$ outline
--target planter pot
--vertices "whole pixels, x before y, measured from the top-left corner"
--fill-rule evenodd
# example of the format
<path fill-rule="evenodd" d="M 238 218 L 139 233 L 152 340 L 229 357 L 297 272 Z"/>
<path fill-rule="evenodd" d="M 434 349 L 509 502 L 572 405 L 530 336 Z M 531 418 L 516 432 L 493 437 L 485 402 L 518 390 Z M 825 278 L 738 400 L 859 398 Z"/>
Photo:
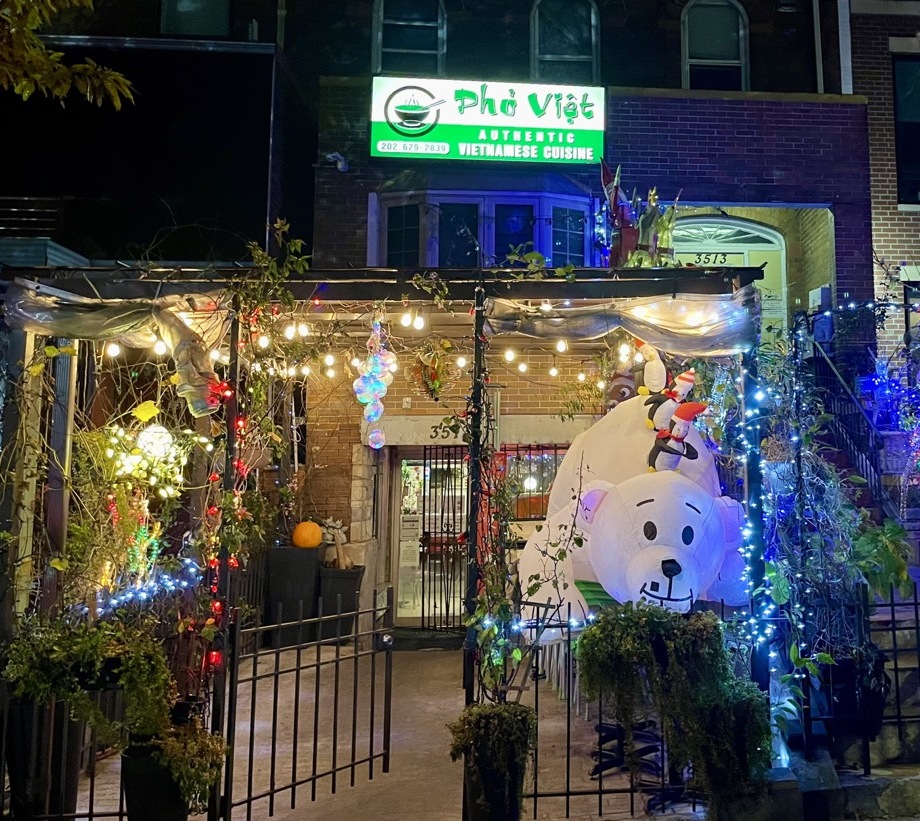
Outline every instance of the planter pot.
<path fill-rule="evenodd" d="M 14 700 L 10 702 L 8 715 L 6 760 L 10 786 L 10 803 L 13 818 L 26 819 L 49 815 L 75 813 L 80 769 L 80 756 L 84 734 L 84 724 L 71 719 L 67 705 L 62 702 L 46 705 Z"/>
<path fill-rule="evenodd" d="M 193 697 L 187 697 L 176 702 L 171 711 L 171 724 L 179 726 L 191 723 L 194 718 L 203 719 L 206 705 L 205 700 L 201 698 Z"/>
<path fill-rule="evenodd" d="M 180 790 L 167 768 L 162 765 L 153 757 L 151 747 L 136 745 L 126 749 L 121 758 L 123 783 L 128 821 L 187 821 L 189 815 L 188 806 L 182 798 Z"/>
<path fill-rule="evenodd" d="M 273 548 L 266 553 L 267 568 L 265 624 L 277 624 L 280 605 L 281 623 L 297 621 L 300 616 L 302 604 L 302 618 L 309 619 L 316 617 L 319 591 L 320 550 L 285 546 Z M 294 625 L 269 632 L 269 640 L 273 647 L 283 647 L 313 640 L 313 626 L 302 627 Z"/>
<path fill-rule="evenodd" d="M 320 594 L 322 599 L 323 615 L 329 615 L 339 612 L 347 614 L 335 619 L 326 620 L 320 624 L 319 639 L 346 638 L 354 631 L 354 614 L 359 608 L 359 591 L 365 568 L 361 565 L 350 569 L 320 568 Z"/>
<path fill-rule="evenodd" d="M 522 810 L 520 798 L 523 790 L 525 772 L 505 762 L 495 762 L 484 779 L 478 769 L 468 765 L 464 765 L 464 787 L 466 812 L 463 821 L 520 821 Z"/>

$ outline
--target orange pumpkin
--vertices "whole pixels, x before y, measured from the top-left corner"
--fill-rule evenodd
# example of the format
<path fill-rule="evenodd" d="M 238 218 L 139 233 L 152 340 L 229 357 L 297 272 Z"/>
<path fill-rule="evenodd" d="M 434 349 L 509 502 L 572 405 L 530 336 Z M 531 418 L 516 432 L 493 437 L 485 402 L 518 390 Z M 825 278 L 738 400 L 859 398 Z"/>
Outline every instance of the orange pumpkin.
<path fill-rule="evenodd" d="M 294 545 L 301 548 L 317 548 L 323 541 L 323 535 L 321 527 L 317 523 L 310 521 L 304 521 L 297 524 L 293 530 L 292 535 L 292 540 Z"/>

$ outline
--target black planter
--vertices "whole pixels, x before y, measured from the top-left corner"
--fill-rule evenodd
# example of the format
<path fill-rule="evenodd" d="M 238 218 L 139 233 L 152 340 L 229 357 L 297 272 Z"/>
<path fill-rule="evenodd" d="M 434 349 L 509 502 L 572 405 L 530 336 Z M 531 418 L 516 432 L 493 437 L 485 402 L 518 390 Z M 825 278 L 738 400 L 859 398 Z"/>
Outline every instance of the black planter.
<path fill-rule="evenodd" d="M 354 629 L 354 614 L 359 608 L 359 591 L 365 568 L 361 565 L 350 569 L 344 569 L 321 567 L 320 572 L 320 594 L 322 601 L 322 615 L 326 616 L 338 613 L 348 614 L 321 622 L 319 634 L 320 639 L 346 638 L 351 635 Z"/>
<path fill-rule="evenodd" d="M 197 718 L 203 720 L 206 704 L 204 699 L 195 697 L 187 697 L 176 702 L 171 709 L 171 723 L 175 726 L 187 725 Z"/>
<path fill-rule="evenodd" d="M 301 548 L 289 546 L 271 548 L 266 554 L 267 568 L 265 624 L 294 622 L 301 618 L 310 619 L 315 617 L 319 592 L 320 549 Z M 314 634 L 312 627 L 290 626 L 270 631 L 269 640 L 273 647 L 283 647 L 313 640 Z M 279 623 L 279 606 L 281 619 Z"/>
<path fill-rule="evenodd" d="M 46 705 L 14 700 L 9 705 L 6 758 L 10 787 L 10 805 L 14 819 L 27 819 L 46 815 L 75 813 L 76 809 L 80 767 L 80 756 L 84 733 L 84 724 L 71 719 L 67 705 L 62 702 Z"/>
<path fill-rule="evenodd" d="M 152 747 L 136 745 L 127 748 L 121 756 L 123 784 L 128 821 L 187 821 L 189 815 L 188 806 L 183 799 L 178 785 L 172 777 L 168 769 L 157 761 L 152 754 Z"/>
<path fill-rule="evenodd" d="M 524 770 L 504 763 L 497 763 L 484 774 L 478 769 L 465 764 L 464 771 L 464 786 L 466 811 L 463 821 L 519 821 L 522 814 L 520 797 L 522 793 L 525 774 Z"/>

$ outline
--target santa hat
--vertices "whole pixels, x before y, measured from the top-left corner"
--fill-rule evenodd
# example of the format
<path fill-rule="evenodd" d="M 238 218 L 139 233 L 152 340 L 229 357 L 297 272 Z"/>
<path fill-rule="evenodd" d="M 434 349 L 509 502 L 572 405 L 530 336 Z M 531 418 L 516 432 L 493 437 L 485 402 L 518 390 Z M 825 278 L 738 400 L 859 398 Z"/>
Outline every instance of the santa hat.
<path fill-rule="evenodd" d="M 694 387 L 696 382 L 695 375 L 695 368 L 691 368 L 687 371 L 683 372 L 676 377 L 675 382 L 675 388 L 681 387 L 686 388 L 690 388 Z"/>
<path fill-rule="evenodd" d="M 672 416 L 672 420 L 677 421 L 693 421 L 701 414 L 708 409 L 708 405 L 704 403 L 694 402 L 684 402 L 679 405 Z"/>

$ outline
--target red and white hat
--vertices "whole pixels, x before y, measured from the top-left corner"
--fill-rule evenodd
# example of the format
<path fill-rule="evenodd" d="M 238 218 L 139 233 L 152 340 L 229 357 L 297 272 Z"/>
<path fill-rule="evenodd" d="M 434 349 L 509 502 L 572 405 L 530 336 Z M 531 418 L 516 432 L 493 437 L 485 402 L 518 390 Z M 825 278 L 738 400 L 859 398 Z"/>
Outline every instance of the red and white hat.
<path fill-rule="evenodd" d="M 694 421 L 697 417 L 708 409 L 708 405 L 704 403 L 694 402 L 684 402 L 679 405 L 672 416 L 672 420 L 677 421 Z"/>
<path fill-rule="evenodd" d="M 678 375 L 675 380 L 674 387 L 675 393 L 682 396 L 687 396 L 694 387 L 696 383 L 695 371 L 694 367 Z"/>

